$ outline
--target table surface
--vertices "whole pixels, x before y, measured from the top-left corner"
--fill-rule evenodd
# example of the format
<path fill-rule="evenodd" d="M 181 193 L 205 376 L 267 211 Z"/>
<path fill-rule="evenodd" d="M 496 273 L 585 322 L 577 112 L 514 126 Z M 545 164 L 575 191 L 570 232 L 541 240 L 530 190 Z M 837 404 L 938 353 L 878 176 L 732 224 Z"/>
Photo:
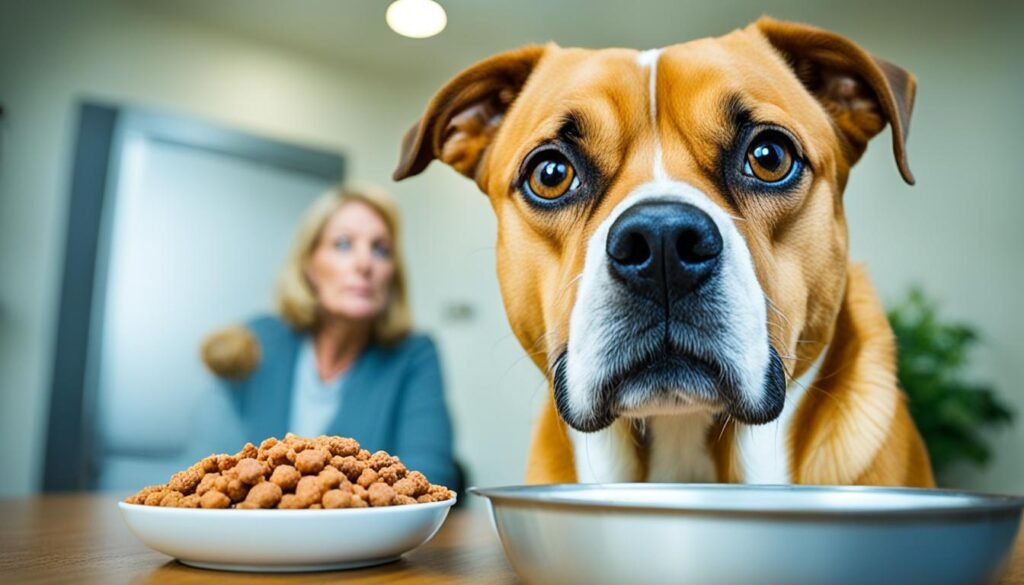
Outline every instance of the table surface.
<path fill-rule="evenodd" d="M 126 529 L 116 505 L 117 496 L 99 494 L 49 495 L 23 499 L 0 500 L 0 583 L 37 584 L 64 583 L 182 583 L 186 584 L 221 583 L 321 583 L 396 584 L 468 583 L 485 585 L 519 583 L 492 530 L 485 509 L 453 510 L 440 532 L 427 544 L 394 563 L 373 568 L 330 572 L 282 575 L 221 572 L 190 568 L 145 547 Z M 1023 530 L 1016 543 L 1010 566 L 999 585 L 1024 585 L 1024 534 Z"/>

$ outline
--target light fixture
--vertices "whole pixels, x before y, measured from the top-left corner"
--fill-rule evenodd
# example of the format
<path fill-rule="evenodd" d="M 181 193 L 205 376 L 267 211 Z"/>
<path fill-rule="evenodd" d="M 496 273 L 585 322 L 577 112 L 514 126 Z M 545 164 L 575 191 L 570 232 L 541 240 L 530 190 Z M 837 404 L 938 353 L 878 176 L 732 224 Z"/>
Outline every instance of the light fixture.
<path fill-rule="evenodd" d="M 425 38 L 433 36 L 439 33 L 445 28 L 447 21 L 446 13 L 442 6 L 433 0 L 395 0 L 387 9 L 385 17 L 390 28 L 400 35 L 413 38 Z"/>

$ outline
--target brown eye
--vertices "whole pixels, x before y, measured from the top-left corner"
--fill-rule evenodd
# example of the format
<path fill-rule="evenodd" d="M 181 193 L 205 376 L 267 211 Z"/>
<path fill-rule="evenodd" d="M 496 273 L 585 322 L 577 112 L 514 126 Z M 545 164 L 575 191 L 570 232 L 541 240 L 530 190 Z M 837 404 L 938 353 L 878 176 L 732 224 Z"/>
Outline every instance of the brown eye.
<path fill-rule="evenodd" d="M 789 176 L 794 167 L 794 148 L 790 139 L 780 132 L 770 130 L 761 133 L 752 141 L 747 151 L 744 169 L 745 174 L 767 183 L 778 183 Z"/>
<path fill-rule="evenodd" d="M 574 168 L 564 155 L 556 151 L 546 151 L 538 154 L 533 162 L 525 187 L 529 194 L 545 200 L 554 200 L 562 197 L 579 186 L 579 181 Z"/>

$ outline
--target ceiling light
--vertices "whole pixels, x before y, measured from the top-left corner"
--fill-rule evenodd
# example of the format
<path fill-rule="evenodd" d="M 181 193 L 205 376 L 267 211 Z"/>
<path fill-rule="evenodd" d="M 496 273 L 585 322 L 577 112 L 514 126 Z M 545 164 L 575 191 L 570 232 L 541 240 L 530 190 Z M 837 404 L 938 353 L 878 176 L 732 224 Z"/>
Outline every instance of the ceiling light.
<path fill-rule="evenodd" d="M 447 16 L 442 6 L 433 0 L 397 0 L 387 7 L 386 16 L 386 21 L 392 30 L 401 35 L 413 38 L 425 38 L 433 36 L 439 33 L 445 28 L 447 21 Z"/>

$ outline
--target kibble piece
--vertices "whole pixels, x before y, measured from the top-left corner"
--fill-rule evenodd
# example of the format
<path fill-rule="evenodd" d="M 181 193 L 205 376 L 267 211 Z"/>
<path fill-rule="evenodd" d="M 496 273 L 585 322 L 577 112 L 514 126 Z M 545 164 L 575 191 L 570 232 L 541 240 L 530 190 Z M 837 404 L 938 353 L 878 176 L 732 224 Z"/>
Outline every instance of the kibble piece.
<path fill-rule="evenodd" d="M 270 481 L 278 485 L 283 491 L 293 491 L 301 478 L 300 472 L 290 465 L 282 465 L 275 468 L 271 476 Z"/>
<path fill-rule="evenodd" d="M 417 504 L 416 499 L 407 495 L 397 494 L 395 498 L 394 505 L 404 505 Z"/>
<path fill-rule="evenodd" d="M 298 453 L 295 463 L 295 468 L 305 475 L 310 475 L 319 473 L 324 467 L 330 459 L 330 453 L 325 449 L 307 449 Z"/>
<path fill-rule="evenodd" d="M 262 461 L 266 460 L 269 456 L 269 452 L 271 448 L 278 444 L 278 440 L 274 437 L 271 437 L 262 441 L 258 449 L 257 460 Z"/>
<path fill-rule="evenodd" d="M 407 471 L 404 465 L 400 462 L 396 462 L 391 465 L 384 467 L 379 470 L 379 475 L 380 479 L 389 485 L 394 485 L 399 480 L 405 477 Z"/>
<path fill-rule="evenodd" d="M 184 497 L 179 503 L 177 507 L 186 508 L 198 508 L 200 505 L 200 496 L 197 494 L 193 494 Z"/>
<path fill-rule="evenodd" d="M 369 500 L 368 492 L 366 488 L 358 484 L 353 484 L 352 487 L 353 494 L 365 501 Z"/>
<path fill-rule="evenodd" d="M 281 443 L 277 443 L 266 452 L 266 460 L 274 467 L 281 465 L 290 464 L 294 463 L 297 456 L 294 450 L 290 448 L 287 444 Z"/>
<path fill-rule="evenodd" d="M 228 508 L 231 503 L 231 499 L 223 493 L 215 490 L 212 490 L 205 493 L 200 499 L 200 506 L 205 509 L 215 509 Z"/>
<path fill-rule="evenodd" d="M 174 474 L 168 483 L 168 488 L 174 491 L 177 491 L 183 494 L 189 494 L 193 493 L 196 487 L 200 482 L 205 473 L 201 467 L 197 464 L 183 471 Z"/>
<path fill-rule="evenodd" d="M 172 490 L 166 493 L 159 503 L 160 507 L 178 507 L 184 496 L 181 492 Z"/>
<path fill-rule="evenodd" d="M 272 482 L 261 482 L 249 490 L 244 502 L 238 505 L 239 508 L 273 508 L 279 503 L 283 495 L 280 487 L 276 484 Z"/>
<path fill-rule="evenodd" d="M 223 493 L 227 493 L 229 484 L 231 480 L 227 477 L 223 475 L 215 476 L 214 489 Z"/>
<path fill-rule="evenodd" d="M 378 480 L 378 473 L 371 468 L 366 468 L 358 478 L 357 483 L 361 486 L 367 489 Z"/>
<path fill-rule="evenodd" d="M 263 481 L 263 468 L 260 462 L 252 458 L 245 458 L 240 461 L 233 469 L 238 479 L 243 483 L 251 486 Z"/>
<path fill-rule="evenodd" d="M 204 474 L 218 471 L 218 455 L 213 454 L 203 458 L 191 467 L 200 471 Z"/>
<path fill-rule="evenodd" d="M 353 439 L 334 436 L 332 437 L 326 437 L 323 444 L 333 456 L 353 456 L 357 455 L 360 449 L 359 443 Z"/>
<path fill-rule="evenodd" d="M 340 471 L 345 474 L 348 479 L 353 482 L 356 482 L 362 473 L 367 467 L 365 462 L 352 457 L 345 457 L 339 469 Z"/>
<path fill-rule="evenodd" d="M 368 460 L 368 465 L 376 471 L 379 471 L 385 467 L 390 466 L 398 460 L 384 451 L 378 451 L 373 453 Z"/>
<path fill-rule="evenodd" d="M 145 486 L 142 490 L 126 499 L 126 503 L 133 504 L 144 504 L 145 500 L 151 493 L 165 489 L 167 488 L 162 485 Z"/>
<path fill-rule="evenodd" d="M 239 479 L 232 479 L 228 481 L 225 493 L 231 500 L 233 502 L 239 502 L 244 500 L 249 490 L 249 486 L 245 484 Z"/>
<path fill-rule="evenodd" d="M 351 496 L 349 507 L 354 508 L 365 508 L 370 505 L 363 499 L 356 495 Z"/>
<path fill-rule="evenodd" d="M 258 448 L 251 443 L 246 443 L 244 447 L 235 455 L 236 459 L 239 460 L 246 458 L 253 458 L 255 459 L 258 455 Z"/>
<path fill-rule="evenodd" d="M 318 474 L 326 490 L 327 489 L 333 489 L 338 487 L 343 481 L 347 481 L 346 476 L 333 467 L 327 466 Z"/>
<path fill-rule="evenodd" d="M 455 494 L 443 486 L 432 485 L 429 492 L 418 497 L 417 501 L 421 503 L 427 503 L 443 501 L 450 499 Z"/>
<path fill-rule="evenodd" d="M 215 473 L 206 473 L 196 488 L 194 493 L 199 496 L 201 496 L 212 489 L 215 489 L 216 481 L 221 477 L 219 473 L 213 472 Z"/>
<path fill-rule="evenodd" d="M 218 471 L 222 474 L 230 469 L 236 465 L 239 459 L 231 455 L 223 454 L 218 456 L 217 464 L 218 466 Z"/>
<path fill-rule="evenodd" d="M 413 498 L 416 497 L 417 485 L 413 479 L 409 478 L 404 478 L 397 481 L 392 485 L 397 494 Z"/>
<path fill-rule="evenodd" d="M 324 508 L 329 509 L 345 508 L 350 506 L 352 494 L 349 492 L 344 492 L 340 490 L 334 489 L 327 492 L 322 496 L 321 501 Z"/>
<path fill-rule="evenodd" d="M 436 498 L 435 501 L 440 501 L 448 499 L 454 496 L 454 492 L 453 492 L 443 485 L 431 484 L 428 493 Z"/>
<path fill-rule="evenodd" d="M 297 436 L 289 432 L 285 437 L 284 442 L 297 453 L 310 449 L 315 448 L 316 444 L 313 440 L 306 438 Z"/>
<path fill-rule="evenodd" d="M 148 494 L 143 502 L 144 505 L 151 506 L 158 506 L 164 497 L 170 490 L 163 488 L 158 490 L 153 491 Z"/>
<path fill-rule="evenodd" d="M 367 461 L 370 459 L 371 455 L 369 451 L 365 449 L 360 449 L 356 456 L 357 459 L 361 461 Z"/>
<path fill-rule="evenodd" d="M 302 499 L 294 494 L 284 494 L 278 506 L 279 509 L 300 509 L 307 508 L 309 504 L 305 504 Z"/>
<path fill-rule="evenodd" d="M 412 496 L 417 497 L 427 493 L 431 485 L 425 476 L 421 473 L 417 471 L 412 471 L 406 477 L 415 483 L 415 490 Z"/>
<path fill-rule="evenodd" d="M 374 507 L 380 507 L 392 505 L 397 494 L 393 488 L 385 483 L 379 482 L 371 485 L 368 490 L 370 501 L 370 505 Z"/>
<path fill-rule="evenodd" d="M 318 477 L 314 476 L 304 476 L 299 482 L 296 487 L 295 495 L 302 499 L 308 506 L 319 502 L 323 493 L 322 485 Z"/>

